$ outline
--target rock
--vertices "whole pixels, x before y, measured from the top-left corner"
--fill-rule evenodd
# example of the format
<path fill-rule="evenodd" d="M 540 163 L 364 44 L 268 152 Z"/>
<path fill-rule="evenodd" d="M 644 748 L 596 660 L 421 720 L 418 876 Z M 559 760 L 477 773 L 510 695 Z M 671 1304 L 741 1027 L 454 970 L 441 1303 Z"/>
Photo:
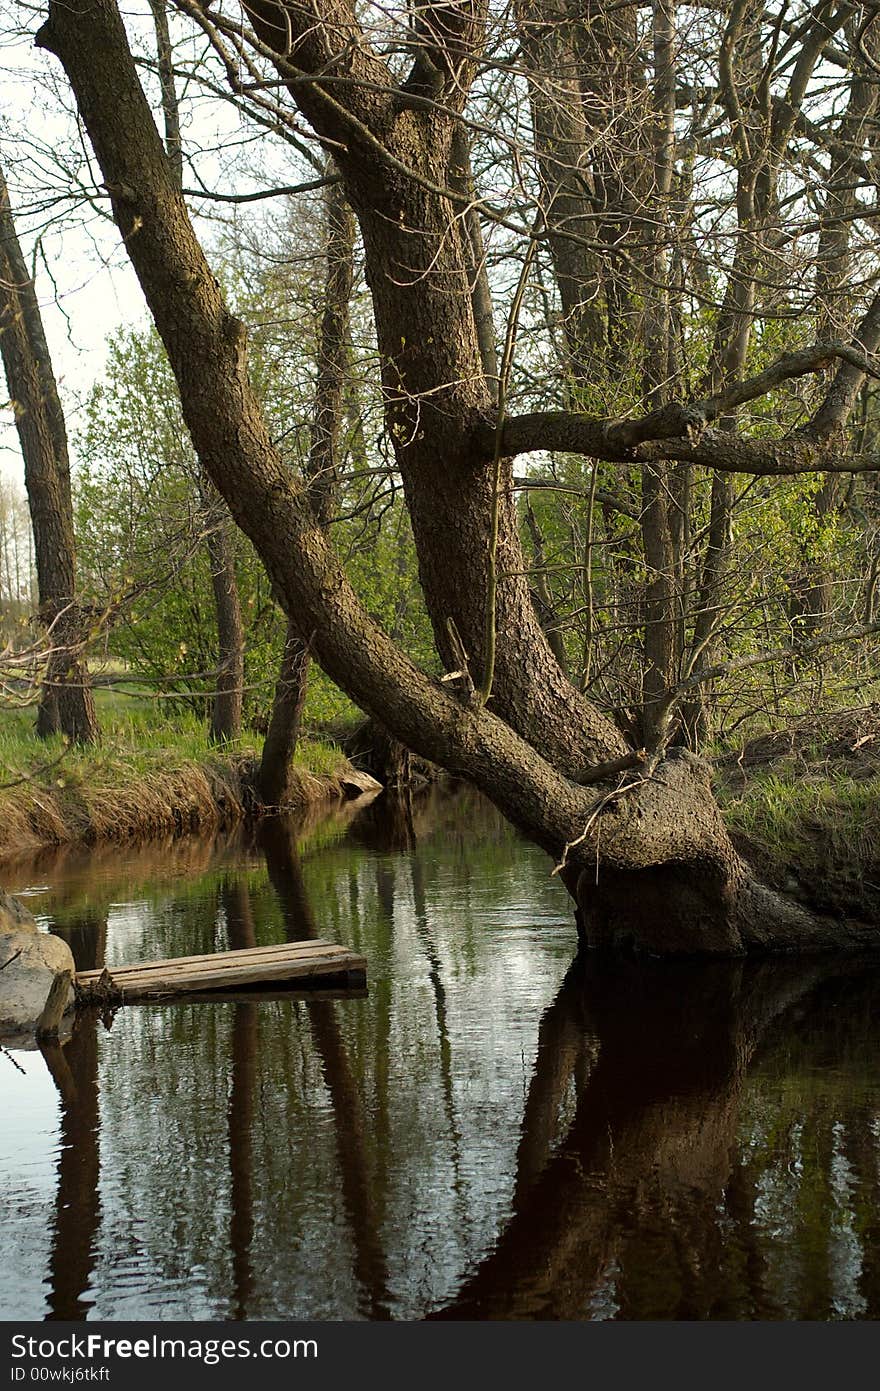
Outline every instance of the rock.
<path fill-rule="evenodd" d="M 0 892 L 0 936 L 10 933 L 18 932 L 38 933 L 38 927 L 32 915 L 18 899 L 4 892 Z"/>
<path fill-rule="evenodd" d="M 374 793 L 382 790 L 382 784 L 368 773 L 354 768 L 350 768 L 340 775 L 340 782 L 346 797 L 350 799 L 359 797 L 367 793 Z"/>
<path fill-rule="evenodd" d="M 38 1040 L 32 1023 L 29 1028 L 15 1033 L 4 1033 L 0 1039 L 3 1047 L 8 1050 L 13 1050 L 17 1053 L 22 1052 L 36 1051 L 47 1047 L 47 1040 Z M 48 1041 L 50 1045 L 65 1047 L 72 1037 L 75 1023 L 75 1011 L 70 1009 L 61 1022 L 57 1038 Z"/>
<path fill-rule="evenodd" d="M 0 1036 L 17 1035 L 32 1031 L 41 1015 L 57 975 L 65 971 L 76 974 L 70 947 L 60 938 L 40 931 L 24 922 L 19 929 L 0 933 Z M 67 1007 L 72 1005 L 75 995 L 71 986 Z"/>

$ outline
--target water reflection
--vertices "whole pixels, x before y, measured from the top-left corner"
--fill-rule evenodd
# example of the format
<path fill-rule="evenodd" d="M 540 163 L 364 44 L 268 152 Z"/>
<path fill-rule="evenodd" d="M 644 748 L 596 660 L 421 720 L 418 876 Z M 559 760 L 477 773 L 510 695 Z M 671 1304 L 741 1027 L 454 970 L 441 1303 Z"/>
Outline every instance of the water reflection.
<path fill-rule="evenodd" d="M 305 1002 L 305 1006 L 311 1038 L 331 1102 L 336 1142 L 338 1170 L 354 1248 L 354 1274 L 361 1293 L 358 1312 L 371 1319 L 390 1318 L 388 1276 L 381 1236 L 381 1183 L 372 1175 L 368 1152 L 368 1125 L 364 1112 L 362 1096 L 332 1001 Z M 304 881 L 294 830 L 288 822 L 276 821 L 260 828 L 269 877 L 281 905 L 289 941 L 296 941 L 320 938 Z M 387 1052 L 387 1029 L 382 1028 L 383 1047 Z M 383 912 L 388 908 L 380 891 Z M 383 1127 L 373 1125 L 374 1133 Z"/>
<path fill-rule="evenodd" d="M 844 1005 L 876 1020 L 880 983 L 877 971 L 827 965 L 740 964 L 689 968 L 640 965 L 574 967 L 541 1022 L 539 1050 L 524 1116 L 513 1211 L 500 1240 L 441 1315 L 454 1318 L 587 1318 L 602 1313 L 625 1318 L 770 1318 L 787 1316 L 766 1276 L 767 1233 L 756 1213 L 756 1188 L 778 1173 L 786 1145 L 749 1179 L 748 1151 L 771 1139 L 752 1130 L 743 1153 L 744 1088 L 756 1062 L 775 1070 L 780 1042 L 793 1078 L 812 1064 L 828 1013 Z M 817 1228 L 811 1188 L 832 1186 L 835 1155 L 825 1119 L 800 1099 L 792 1121 L 799 1131 L 789 1202 L 802 1205 L 793 1229 L 793 1265 L 801 1263 L 805 1301 L 796 1311 L 801 1317 L 834 1317 L 836 1215 L 829 1204 Z M 860 1311 L 871 1318 L 876 1292 L 869 1274 Z M 572 1119 L 560 1134 L 556 1121 L 570 1090 Z M 802 1265 L 802 1244 L 817 1269 Z M 812 1227 L 809 1246 L 799 1229 Z M 879 1157 L 874 1136 L 872 1168 Z M 796 1035 L 804 1051 L 792 1051 Z"/>
<path fill-rule="evenodd" d="M 94 1301 L 88 1293 L 95 1259 L 95 1240 L 100 1220 L 99 1172 L 99 1103 L 98 1056 L 95 1016 L 83 1017 L 65 1049 L 57 1043 L 42 1046 L 43 1056 L 57 1085 L 61 1101 L 61 1129 L 57 1176 L 57 1189 L 48 1272 L 47 1320 L 79 1320 L 85 1318 Z"/>
<path fill-rule="evenodd" d="M 0 1306 L 5 1317 L 636 1318 L 876 1318 L 880 1313 L 880 1096 L 874 1062 L 880 1037 L 880 968 L 832 962 L 677 966 L 570 964 L 574 936 L 567 904 L 540 856 L 475 799 L 438 796 L 310 829 L 266 822 L 253 845 L 238 836 L 153 870 L 142 854 L 97 862 L 23 867 L 3 887 L 33 886 L 32 906 L 71 942 L 80 965 L 321 936 L 355 946 L 370 958 L 368 999 L 253 998 L 122 1009 L 110 1023 L 83 1013 L 68 1045 L 43 1051 L 57 1100 L 31 1104 L 27 1083 L 7 1065 L 0 1073 L 5 1122 L 0 1140 L 0 1192 L 19 1192 L 30 1154 L 54 1155 L 53 1182 L 2 1215 Z M 32 1293 L 42 1270 L 42 1302 Z"/>
<path fill-rule="evenodd" d="M 232 1318 L 246 1320 L 253 1290 L 253 1277 L 251 1247 L 254 1229 L 253 1203 L 254 1173 L 252 1134 L 256 1091 L 259 1077 L 259 1007 L 257 1003 L 237 1002 L 233 1008 L 231 1055 L 231 1085 L 228 1112 L 228 1138 L 230 1169 L 230 1248 L 232 1255 L 233 1285 Z M 258 944 L 247 884 L 243 880 L 225 877 L 219 887 L 218 902 L 225 919 L 229 949 L 244 949 Z"/>

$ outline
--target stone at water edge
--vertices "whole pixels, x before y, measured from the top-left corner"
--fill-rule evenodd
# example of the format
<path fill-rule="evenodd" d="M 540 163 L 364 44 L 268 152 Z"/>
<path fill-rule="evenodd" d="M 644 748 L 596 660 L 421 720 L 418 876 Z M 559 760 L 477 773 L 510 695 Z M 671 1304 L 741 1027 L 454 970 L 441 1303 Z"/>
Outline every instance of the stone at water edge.
<path fill-rule="evenodd" d="M 353 800 L 365 794 L 382 791 L 382 784 L 369 774 L 358 769 L 351 768 L 339 775 L 340 784 L 348 800 Z"/>
<path fill-rule="evenodd" d="M 19 899 L 5 892 L 0 891 L 0 936 L 10 933 L 17 932 L 37 933 L 38 929 L 35 919 Z"/>
<path fill-rule="evenodd" d="M 27 1033 L 33 1030 L 41 1015 L 56 976 L 64 970 L 75 976 L 75 968 L 71 949 L 61 938 L 39 931 L 33 917 L 17 900 L 6 894 L 0 894 L 0 1037 Z M 71 986 L 68 1008 L 73 1004 L 74 994 Z"/>

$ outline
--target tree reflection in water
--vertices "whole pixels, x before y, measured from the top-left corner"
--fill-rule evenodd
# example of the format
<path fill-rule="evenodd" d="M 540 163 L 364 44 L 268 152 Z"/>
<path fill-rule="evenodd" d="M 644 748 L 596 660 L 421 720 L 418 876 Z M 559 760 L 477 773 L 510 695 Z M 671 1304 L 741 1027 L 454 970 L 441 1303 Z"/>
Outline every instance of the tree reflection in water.
<path fill-rule="evenodd" d="M 361 1313 L 374 1320 L 391 1317 L 387 1267 L 382 1244 L 380 1210 L 382 1192 L 381 1179 L 371 1171 L 368 1149 L 369 1128 L 362 1091 L 355 1079 L 333 1002 L 319 1000 L 305 1005 L 313 1043 L 320 1060 L 322 1075 L 332 1101 L 341 1184 L 354 1243 L 356 1280 L 366 1298 Z M 277 820 L 263 825 L 262 840 L 269 877 L 282 907 L 288 941 L 315 940 L 321 936 L 315 924 L 293 829 L 288 822 Z"/>
<path fill-rule="evenodd" d="M 523 1120 L 513 1212 L 500 1240 L 439 1316 L 453 1318 L 586 1318 L 603 1311 L 623 1318 L 779 1318 L 755 1217 L 755 1181 L 740 1157 L 743 1087 L 762 1050 L 793 1046 L 792 1019 L 807 1051 L 821 1046 L 822 1022 L 836 1005 L 861 1000 L 865 1016 L 877 1018 L 880 984 L 876 968 L 821 963 L 682 965 L 576 963 L 541 1023 L 538 1055 Z M 574 1118 L 560 1136 L 557 1121 L 567 1089 L 574 1091 Z M 870 1273 L 864 1290 L 866 1317 L 876 1308 L 876 1281 Z M 822 1116 L 802 1113 L 804 1151 Z M 834 1234 L 830 1221 L 824 1240 L 823 1266 L 832 1269 Z M 814 1317 L 832 1317 L 835 1311 L 829 1302 L 812 1310 Z"/>
<path fill-rule="evenodd" d="M 193 881 L 175 881 L 125 907 L 126 942 L 143 918 L 144 955 L 328 936 L 360 946 L 370 959 L 370 998 L 174 1005 L 122 1010 L 108 1035 L 94 1015 L 82 1015 L 69 1045 L 44 1050 L 61 1101 L 57 1188 L 45 1273 L 47 1318 L 129 1315 L 119 1273 L 168 1317 L 727 1318 L 880 1317 L 880 1105 L 874 1067 L 880 1035 L 880 967 L 850 962 L 683 965 L 581 962 L 564 971 L 568 944 L 540 856 L 524 849 L 492 813 L 440 799 L 380 812 L 316 845 L 283 820 L 261 827 L 259 851 L 225 845 Z M 99 965 L 119 919 L 111 883 L 106 904 L 77 913 L 67 894 L 60 923 L 83 965 Z M 0 1271 L 5 1305 L 15 1276 Z"/>

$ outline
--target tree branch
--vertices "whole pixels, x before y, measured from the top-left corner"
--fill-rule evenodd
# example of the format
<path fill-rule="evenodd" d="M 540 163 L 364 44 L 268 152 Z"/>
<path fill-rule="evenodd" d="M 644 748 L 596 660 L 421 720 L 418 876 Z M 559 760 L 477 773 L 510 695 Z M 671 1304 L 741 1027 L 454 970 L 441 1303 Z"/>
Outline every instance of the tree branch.
<path fill-rule="evenodd" d="M 863 348 L 830 341 L 786 354 L 760 374 L 729 385 L 713 396 L 687 403 L 671 403 L 635 420 L 609 420 L 564 411 L 531 413 L 507 418 L 501 428 L 502 446 L 506 457 L 542 450 L 582 454 L 613 462 L 634 462 L 664 459 L 689 461 L 722 471 L 762 475 L 786 475 L 822 470 L 833 472 L 860 472 L 880 470 L 880 456 L 864 454 L 840 457 L 839 440 L 826 437 L 841 424 L 837 411 L 830 417 L 827 432 L 817 427 L 815 420 L 808 431 L 775 439 L 752 439 L 709 430 L 711 423 L 750 401 L 760 398 L 789 380 L 825 369 L 836 359 L 844 363 L 849 373 L 880 375 Z M 481 421 L 474 430 L 475 443 L 487 454 L 494 452 L 498 422 Z"/>

